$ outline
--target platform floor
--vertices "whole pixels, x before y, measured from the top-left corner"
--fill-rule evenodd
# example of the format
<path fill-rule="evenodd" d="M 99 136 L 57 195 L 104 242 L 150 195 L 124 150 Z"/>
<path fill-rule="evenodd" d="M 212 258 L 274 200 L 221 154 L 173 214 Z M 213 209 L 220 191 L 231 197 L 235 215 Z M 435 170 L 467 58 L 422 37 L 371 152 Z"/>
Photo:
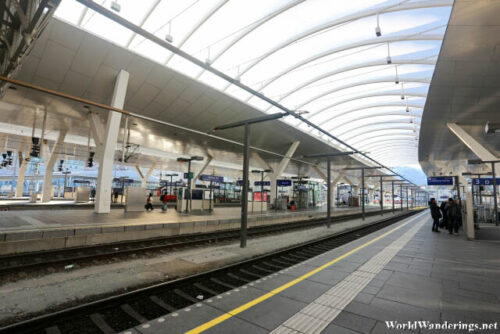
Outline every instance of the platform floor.
<path fill-rule="evenodd" d="M 485 241 L 468 241 L 462 236 L 431 232 L 431 219 L 427 211 L 290 268 L 229 292 L 204 301 L 185 309 L 167 315 L 123 332 L 127 334 L 196 333 L 294 333 L 394 333 L 403 331 L 389 329 L 387 322 L 392 326 L 413 326 L 409 332 L 419 333 L 436 332 L 467 332 L 466 327 L 459 330 L 432 331 L 418 326 L 482 326 L 485 322 L 490 328 L 482 333 L 498 333 L 500 317 L 500 243 Z"/>
<path fill-rule="evenodd" d="M 153 224 L 161 224 L 176 223 L 228 219 L 239 219 L 241 211 L 240 207 L 222 207 L 214 209 L 214 213 L 193 213 L 187 214 L 179 213 L 171 208 L 166 212 L 162 212 L 161 209 L 156 209 L 150 212 L 131 212 L 127 213 L 122 210 L 112 210 L 107 214 L 97 214 L 91 209 L 69 210 L 42 210 L 10 211 L 0 212 L 0 232 L 43 230 L 55 228 L 66 228 L 104 226 L 123 226 Z M 302 211 L 276 211 L 270 210 L 264 213 L 250 213 L 249 216 L 254 217 L 265 216 L 270 217 L 287 215 L 292 216 L 297 215 L 325 213 L 326 212 L 324 208 Z M 332 214 L 335 215 L 360 212 L 360 208 L 336 208 Z M 379 210 L 379 208 L 373 207 L 368 207 L 367 210 Z"/>

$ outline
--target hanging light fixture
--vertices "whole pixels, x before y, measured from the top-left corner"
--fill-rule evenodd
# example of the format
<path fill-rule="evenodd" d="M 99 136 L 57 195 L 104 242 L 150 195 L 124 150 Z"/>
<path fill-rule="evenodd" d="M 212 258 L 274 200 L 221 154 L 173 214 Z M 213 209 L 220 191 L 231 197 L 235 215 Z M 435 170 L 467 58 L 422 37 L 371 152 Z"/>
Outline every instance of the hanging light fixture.
<path fill-rule="evenodd" d="M 390 53 L 390 43 L 387 43 L 388 54 L 387 59 L 387 64 L 392 64 L 392 59 Z"/>
<path fill-rule="evenodd" d="M 379 37 L 382 35 L 380 26 L 379 21 L 379 13 L 377 13 L 377 25 L 375 29 L 376 36 Z"/>
<path fill-rule="evenodd" d="M 399 84 L 399 80 L 398 69 L 398 65 L 395 65 L 396 76 L 395 83 L 396 85 Z"/>
<path fill-rule="evenodd" d="M 117 2 L 119 1 L 112 1 L 110 5 L 111 9 L 119 13 L 121 10 L 121 5 Z"/>
<path fill-rule="evenodd" d="M 171 28 L 172 24 L 170 20 L 168 23 L 168 32 L 166 36 L 165 35 L 165 40 L 170 43 L 174 42 L 173 41 L 173 38 L 171 34 Z"/>

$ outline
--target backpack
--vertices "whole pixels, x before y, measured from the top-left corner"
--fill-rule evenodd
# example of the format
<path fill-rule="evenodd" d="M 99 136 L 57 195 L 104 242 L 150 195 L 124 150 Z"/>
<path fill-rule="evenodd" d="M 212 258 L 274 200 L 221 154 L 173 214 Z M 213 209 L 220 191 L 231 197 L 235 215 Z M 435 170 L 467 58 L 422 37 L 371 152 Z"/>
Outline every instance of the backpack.
<path fill-rule="evenodd" d="M 160 201 L 163 202 L 165 198 L 165 194 L 162 194 L 160 197 Z"/>

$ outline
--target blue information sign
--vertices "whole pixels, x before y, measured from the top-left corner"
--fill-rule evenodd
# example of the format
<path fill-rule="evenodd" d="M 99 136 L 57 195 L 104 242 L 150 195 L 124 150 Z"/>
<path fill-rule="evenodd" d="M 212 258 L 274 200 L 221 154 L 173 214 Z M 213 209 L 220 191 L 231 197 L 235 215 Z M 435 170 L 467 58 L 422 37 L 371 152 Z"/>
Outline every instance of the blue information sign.
<path fill-rule="evenodd" d="M 428 177 L 427 180 L 427 184 L 430 185 L 453 185 L 453 177 Z"/>
<path fill-rule="evenodd" d="M 472 180 L 472 181 L 474 185 L 493 185 L 493 178 L 476 178 Z M 500 178 L 496 178 L 496 182 L 497 186 L 500 185 Z"/>
<path fill-rule="evenodd" d="M 269 181 L 264 181 L 264 186 L 270 186 L 271 184 L 271 182 Z M 260 186 L 262 182 L 260 181 L 255 181 L 254 184 L 256 186 Z"/>
<path fill-rule="evenodd" d="M 283 187 L 287 187 L 292 186 L 292 180 L 282 179 L 284 180 L 277 180 L 277 185 Z"/>
<path fill-rule="evenodd" d="M 208 181 L 222 183 L 224 181 L 224 177 L 223 176 L 207 175 L 201 175 L 200 178 L 200 180 L 204 181 Z"/>

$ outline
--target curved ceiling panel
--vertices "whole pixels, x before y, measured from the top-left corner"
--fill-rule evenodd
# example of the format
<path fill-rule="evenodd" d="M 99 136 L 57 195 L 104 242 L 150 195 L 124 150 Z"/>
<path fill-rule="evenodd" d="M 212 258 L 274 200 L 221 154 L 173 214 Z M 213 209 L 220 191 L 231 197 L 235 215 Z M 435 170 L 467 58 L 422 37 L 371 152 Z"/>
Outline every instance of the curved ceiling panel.
<path fill-rule="evenodd" d="M 302 111 L 305 117 L 354 146 L 377 148 L 373 143 L 391 142 L 390 150 L 373 152 L 383 164 L 418 164 L 417 154 L 412 148 L 419 136 L 412 131 L 419 127 L 421 114 L 454 0 L 361 0 L 337 1 L 333 7 L 331 0 L 273 0 L 259 1 L 237 0 L 117 0 L 121 7 L 119 15 L 158 36 L 170 40 L 173 45 L 202 60 L 289 108 Z M 227 83 L 162 48 L 80 5 L 74 0 L 62 0 L 55 16 L 93 33 L 221 90 L 265 112 L 276 112 L 275 108 L 233 85 Z M 314 136 L 322 137 L 294 119 L 284 119 Z M 95 0 L 101 4 L 110 8 L 111 0 Z"/>

